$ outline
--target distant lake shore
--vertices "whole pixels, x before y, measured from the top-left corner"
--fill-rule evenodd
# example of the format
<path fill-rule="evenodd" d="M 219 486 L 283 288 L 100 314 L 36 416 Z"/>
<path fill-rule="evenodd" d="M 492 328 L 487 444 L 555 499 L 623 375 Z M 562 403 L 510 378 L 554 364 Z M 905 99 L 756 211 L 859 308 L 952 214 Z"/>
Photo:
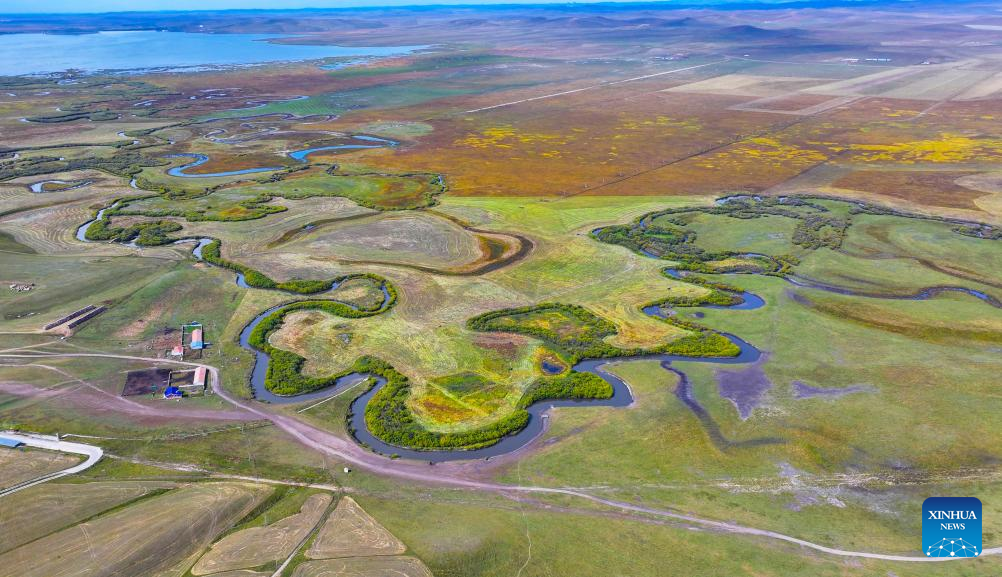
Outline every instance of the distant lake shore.
<path fill-rule="evenodd" d="M 328 45 L 283 44 L 271 41 L 289 36 L 261 34 L 210 34 L 179 32 L 136 31 L 104 31 L 87 34 L 0 34 L 0 75 L 10 76 L 52 74 L 73 70 L 88 73 L 111 71 L 187 72 L 279 62 L 318 60 L 328 58 L 352 58 L 403 55 L 425 47 L 420 46 L 351 47 Z"/>

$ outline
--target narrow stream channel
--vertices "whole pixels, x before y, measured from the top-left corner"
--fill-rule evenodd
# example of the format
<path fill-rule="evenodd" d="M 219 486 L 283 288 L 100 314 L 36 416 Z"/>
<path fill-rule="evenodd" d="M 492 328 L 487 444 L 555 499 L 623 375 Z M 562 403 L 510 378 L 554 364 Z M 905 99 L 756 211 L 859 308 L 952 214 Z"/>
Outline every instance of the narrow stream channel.
<path fill-rule="evenodd" d="M 665 368 L 680 375 L 684 380 L 684 373 L 670 366 L 674 362 L 696 362 L 722 364 L 743 364 L 757 361 L 762 354 L 753 345 L 733 335 L 723 334 L 739 347 L 740 353 L 734 357 L 712 357 L 706 358 L 659 354 L 582 360 L 571 368 L 576 371 L 592 373 L 609 382 L 613 389 L 613 396 L 607 399 L 539 401 L 528 407 L 529 421 L 525 428 L 488 447 L 472 450 L 439 450 L 429 451 L 404 448 L 384 442 L 370 432 L 365 421 L 365 407 L 386 383 L 385 379 L 377 375 L 353 374 L 342 377 L 332 386 L 319 391 L 292 396 L 279 396 L 268 391 L 264 384 L 270 356 L 253 348 L 249 343 L 250 334 L 261 321 L 283 305 L 279 305 L 263 312 L 244 328 L 240 336 L 240 345 L 255 355 L 255 364 L 251 377 L 251 385 L 256 399 L 278 404 L 297 403 L 319 399 L 337 394 L 358 383 L 359 378 L 373 378 L 377 382 L 372 388 L 351 402 L 351 423 L 356 440 L 379 453 L 432 462 L 489 458 L 513 452 L 529 444 L 543 433 L 550 409 L 557 407 L 626 407 L 635 401 L 628 385 L 621 379 L 606 370 L 608 365 L 626 361 L 649 360 L 659 361 Z M 728 309 L 751 310 L 765 305 L 763 299 L 750 293 L 740 293 L 745 301 Z M 689 387 L 681 386 L 675 392 L 685 404 L 701 408 L 691 395 Z M 650 307 L 643 311 L 653 316 L 663 316 L 659 307 Z"/>
<path fill-rule="evenodd" d="M 167 174 L 174 177 L 193 178 L 205 178 L 237 176 L 241 175 L 282 170 L 284 166 L 259 167 L 230 171 L 210 173 L 188 173 L 187 170 L 203 165 L 210 160 L 209 156 L 198 153 L 175 153 L 164 156 L 167 158 L 194 158 L 192 162 L 168 169 Z M 288 152 L 287 156 L 301 163 L 307 162 L 309 155 L 318 152 L 336 150 L 354 150 L 393 147 L 400 144 L 394 141 L 366 135 L 352 135 L 351 138 L 363 142 L 356 144 L 347 144 L 324 146 L 302 149 Z"/>
<path fill-rule="evenodd" d="M 258 400 L 278 404 L 298 403 L 330 397 L 358 384 L 360 379 L 373 378 L 376 382 L 372 388 L 351 402 L 351 424 L 356 440 L 379 453 L 432 462 L 489 458 L 506 454 L 523 448 L 539 437 L 544 430 L 550 409 L 557 407 L 626 407 L 634 402 L 633 394 L 626 382 L 605 370 L 608 365 L 624 361 L 651 360 L 660 362 L 663 369 L 678 375 L 681 382 L 674 393 L 701 421 L 714 443 L 723 447 L 740 445 L 784 442 L 780 439 L 758 439 L 736 443 L 724 439 L 713 421 L 692 395 L 687 375 L 673 365 L 677 362 L 690 362 L 724 364 L 742 364 L 756 362 L 762 353 L 751 344 L 734 335 L 721 333 L 739 347 L 739 355 L 732 357 L 694 357 L 660 354 L 582 360 L 573 367 L 575 371 L 592 373 L 607 381 L 613 387 L 613 396 L 607 399 L 539 401 L 528 407 L 529 421 L 525 428 L 488 447 L 472 450 L 415 450 L 389 444 L 375 437 L 368 429 L 365 419 L 365 407 L 386 383 L 384 378 L 374 375 L 353 373 L 339 378 L 334 385 L 320 390 L 293 396 L 279 396 L 267 390 L 265 382 L 270 356 L 249 346 L 249 337 L 254 328 L 266 317 L 284 305 L 278 305 L 259 314 L 240 333 L 240 346 L 256 355 L 250 384 Z M 885 296 L 861 294 L 844 287 L 836 287 L 797 277 L 785 277 L 786 281 L 800 286 L 842 294 L 901 299 L 925 300 L 945 291 L 959 291 L 976 297 L 994 306 L 1001 306 L 995 298 L 976 290 L 959 287 L 932 287 L 920 290 L 917 294 L 904 296 Z M 763 307 L 766 301 L 751 292 L 740 292 L 741 302 L 731 306 L 709 305 L 705 308 L 752 310 Z M 202 260 L 202 250 L 212 239 L 184 239 L 177 243 L 197 241 L 192 254 L 197 259 Z M 661 317 L 667 315 L 661 306 L 644 307 L 644 314 Z M 664 271 L 669 276 L 681 279 L 688 273 L 669 268 Z M 81 226 L 77 232 L 77 238 L 85 241 L 85 232 L 93 220 Z M 239 272 L 235 279 L 239 286 L 250 289 Z M 96 220 L 102 218 L 104 211 L 117 206 L 117 202 L 98 212 Z M 390 296 L 384 286 L 384 307 Z"/>

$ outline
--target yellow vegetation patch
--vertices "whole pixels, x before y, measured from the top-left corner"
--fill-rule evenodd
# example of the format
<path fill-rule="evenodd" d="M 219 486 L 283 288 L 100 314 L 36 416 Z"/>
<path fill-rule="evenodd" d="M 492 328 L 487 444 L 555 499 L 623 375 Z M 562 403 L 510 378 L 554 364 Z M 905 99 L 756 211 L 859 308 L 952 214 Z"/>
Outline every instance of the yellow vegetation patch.
<path fill-rule="evenodd" d="M 817 150 L 799 147 L 781 142 L 775 138 L 763 137 L 756 137 L 744 141 L 729 149 L 704 158 L 699 165 L 704 168 L 715 168 L 724 165 L 734 168 L 739 168 L 745 165 L 751 165 L 760 166 L 764 163 L 778 169 L 794 166 L 805 166 L 825 161 L 828 157 L 826 153 Z"/>
<path fill-rule="evenodd" d="M 430 421 L 436 424 L 450 424 L 464 422 L 483 417 L 485 412 L 463 403 L 447 395 L 437 387 L 428 386 L 421 395 L 416 396 L 411 404 L 418 416 L 424 421 Z"/>
<path fill-rule="evenodd" d="M 502 125 L 487 128 L 482 130 L 478 133 L 469 135 L 464 138 L 456 140 L 454 144 L 476 148 L 512 148 L 516 144 L 533 144 L 564 145 L 574 138 L 563 135 L 535 132 L 519 131 L 510 125 Z"/>
<path fill-rule="evenodd" d="M 614 319 L 618 333 L 605 338 L 606 342 L 621 348 L 647 348 L 657 346 L 687 334 L 685 330 L 653 318 L 643 313 L 635 303 L 624 302 L 611 304 L 594 304 L 591 308 L 597 314 L 605 318 Z"/>
<path fill-rule="evenodd" d="M 646 129 L 654 127 L 676 129 L 690 131 L 696 131 L 700 130 L 704 127 L 697 118 L 691 118 L 679 119 L 664 115 L 659 115 L 652 119 L 640 120 L 623 120 L 619 127 L 622 130 L 628 130 L 633 131 Z"/>
<path fill-rule="evenodd" d="M 854 160 L 866 162 L 899 162 L 909 164 L 919 162 L 941 163 L 978 162 L 997 162 L 1002 160 L 1002 139 L 992 138 L 975 138 L 953 134 L 942 134 L 938 140 L 918 140 L 892 144 L 852 144 L 849 149 L 856 153 Z"/>

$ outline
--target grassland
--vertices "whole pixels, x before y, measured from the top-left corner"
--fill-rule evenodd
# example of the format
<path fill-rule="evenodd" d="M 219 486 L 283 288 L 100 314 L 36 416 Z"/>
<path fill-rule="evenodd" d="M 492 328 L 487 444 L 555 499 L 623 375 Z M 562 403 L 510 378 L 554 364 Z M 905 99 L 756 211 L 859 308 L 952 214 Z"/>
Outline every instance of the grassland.
<path fill-rule="evenodd" d="M 28 449 L 22 450 L 6 449 L 0 452 L 0 469 L 2 473 L 0 477 L 0 488 L 4 488 L 48 474 L 68 468 L 80 462 L 80 457 L 37 449 Z"/>
<path fill-rule="evenodd" d="M 307 562 L 297 567 L 293 575 L 297 577 L 320 577 L 336 575 L 392 575 L 402 577 L 429 577 L 433 574 L 417 558 L 402 556 L 389 557 L 356 558 Z"/>
<path fill-rule="evenodd" d="M 153 359 L 164 327 L 199 319 L 211 344 L 202 360 L 221 369 L 224 389 L 247 396 L 251 359 L 236 337 L 253 316 L 292 297 L 273 288 L 325 289 L 328 281 L 359 273 L 377 275 L 395 287 L 395 307 L 365 319 L 303 309 L 286 314 L 266 344 L 291 354 L 304 376 L 318 380 L 352 369 L 359 358 L 397 379 L 390 408 L 437 436 L 476 431 L 517 413 L 539 390 L 542 358 L 568 367 L 584 353 L 643 351 L 686 340 L 696 325 L 742 337 L 765 353 L 754 366 L 675 362 L 692 391 L 684 403 L 678 374 L 648 361 L 616 363 L 610 370 L 627 381 L 637 402 L 630 408 L 556 409 L 542 438 L 516 457 L 433 469 L 443 475 L 524 485 L 576 487 L 606 497 L 771 529 L 839 548 L 909 554 L 917 548 L 920 500 L 929 494 L 978 496 L 986 503 L 986 547 L 999 545 L 997 383 L 1000 310 L 970 295 L 945 292 L 927 300 L 900 299 L 926 287 L 963 286 L 1000 298 L 999 223 L 998 61 L 989 34 L 927 12 L 880 7 L 881 29 L 856 25 L 868 9 L 791 11 L 767 26 L 743 10 L 598 15 L 567 7 L 513 15 L 511 9 L 394 11 L 327 21 L 311 13 L 199 18 L 208 31 L 310 33 L 310 41 L 390 44 L 443 42 L 433 51 L 333 71 L 291 63 L 240 70 L 109 78 L 1 80 L 0 280 L 36 284 L 27 292 L 0 291 L 0 349 L 121 353 Z M 217 499 L 208 472 L 345 486 L 356 501 L 354 516 L 299 549 L 285 577 L 392 571 L 417 575 L 979 575 L 999 572 L 995 557 L 957 565 L 834 559 L 780 543 L 719 533 L 564 497 L 502 495 L 397 482 L 363 471 L 342 472 L 349 461 L 305 449 L 275 427 L 235 418 L 216 396 L 174 403 L 118 399 L 123 372 L 155 363 L 106 359 L 5 359 L 0 367 L 0 422 L 47 432 L 89 434 L 114 456 L 86 474 L 102 482 L 34 489 L 10 501 L 18 540 L 0 540 L 0 573 L 59 575 L 61 571 L 185 575 L 212 542 L 235 566 L 218 577 L 270 575 L 306 525 L 290 528 L 319 489 L 239 489 Z M 113 228 L 167 220 L 177 237 L 218 238 L 220 268 L 192 262 L 189 245 L 154 248 L 76 241 L 76 228 L 114 198 L 150 194 L 112 217 Z M 865 206 L 812 198 L 824 210 L 786 205 L 795 217 L 711 205 L 723 195 L 806 195 L 864 202 Z M 349 403 L 365 386 L 318 406 L 264 407 L 345 437 Z M 346 134 L 371 134 L 401 141 L 393 148 L 312 155 L 302 168 L 286 152 L 344 140 Z M 374 311 L 384 298 L 373 277 L 352 277 L 324 297 Z M 44 323 L 90 303 L 110 308 L 65 340 L 36 333 Z M 192 174 L 271 166 L 280 170 L 232 177 L 187 179 L 164 173 L 189 158 L 164 159 L 179 152 L 209 156 Z M 635 219 L 657 212 L 648 229 L 614 246 L 591 236 L 597 228 L 632 232 Z M 733 301 L 733 288 L 763 296 L 765 307 L 747 311 L 707 309 Z M 727 272 L 793 275 L 860 293 L 848 296 L 759 274 L 719 276 Z M 28 186 L 45 180 L 92 181 L 82 188 L 31 193 Z M 995 228 L 892 215 L 883 209 L 985 222 Z M 706 280 L 667 278 L 661 270 L 680 263 Z M 324 545 L 351 557 L 309 560 L 307 552 Z M 673 323 L 640 312 L 651 301 L 666 305 Z M 233 283 L 234 270 L 260 274 L 249 290 Z M 494 313 L 497 325 L 478 331 L 467 322 Z M 166 553 L 152 535 L 183 534 Z M 657 260 L 630 249 L 654 247 Z"/>
<path fill-rule="evenodd" d="M 80 484 L 46 484 L 30 488 L 4 498 L 0 505 L 0 530 L 4 536 L 0 543 L 0 552 L 9 551 L 59 530 L 76 524 L 112 509 L 140 499 L 152 497 L 172 487 L 173 483 L 169 481 L 127 481 L 123 482 L 103 482 Z"/>
<path fill-rule="evenodd" d="M 218 483 L 179 488 L 174 492 L 145 500 L 129 507 L 47 536 L 2 555 L 4 575 L 37 575 L 42 576 L 69 575 L 83 571 L 108 575 L 133 573 L 138 570 L 151 575 L 179 563 L 195 549 L 205 546 L 221 531 L 245 514 L 266 494 L 261 486 Z M 164 539 L 163 535 L 183 534 L 182 538 Z M 79 539 L 81 530 L 86 531 L 90 539 Z"/>
<path fill-rule="evenodd" d="M 340 499 L 336 508 L 322 527 L 307 554 L 310 559 L 319 559 L 343 557 L 364 557 L 382 555 L 399 555 L 406 551 L 404 544 L 369 515 L 349 496 Z"/>
<path fill-rule="evenodd" d="M 316 494 L 306 497 L 300 512 L 281 519 L 275 520 L 264 526 L 242 529 L 215 543 L 210 551 L 200 558 L 191 571 L 193 575 L 206 575 L 230 570 L 259 567 L 269 562 L 282 561 L 293 553 L 295 549 L 306 537 L 327 511 L 332 498 L 325 494 Z"/>

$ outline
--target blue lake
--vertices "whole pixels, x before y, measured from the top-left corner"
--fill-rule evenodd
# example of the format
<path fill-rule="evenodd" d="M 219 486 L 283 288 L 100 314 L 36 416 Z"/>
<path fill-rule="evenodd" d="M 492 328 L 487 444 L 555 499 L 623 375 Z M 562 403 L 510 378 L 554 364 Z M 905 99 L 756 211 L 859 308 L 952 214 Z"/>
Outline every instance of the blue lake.
<path fill-rule="evenodd" d="M 333 57 L 374 57 L 406 54 L 425 46 L 370 47 L 318 46 L 278 44 L 266 40 L 279 38 L 274 35 L 252 34 L 209 34 L 147 31 L 106 31 L 101 33 L 80 35 L 20 34 L 0 35 L 0 75 L 18 75 L 59 72 L 71 69 L 92 72 L 111 70 L 156 70 L 177 71 L 289 61 L 312 60 Z"/>

